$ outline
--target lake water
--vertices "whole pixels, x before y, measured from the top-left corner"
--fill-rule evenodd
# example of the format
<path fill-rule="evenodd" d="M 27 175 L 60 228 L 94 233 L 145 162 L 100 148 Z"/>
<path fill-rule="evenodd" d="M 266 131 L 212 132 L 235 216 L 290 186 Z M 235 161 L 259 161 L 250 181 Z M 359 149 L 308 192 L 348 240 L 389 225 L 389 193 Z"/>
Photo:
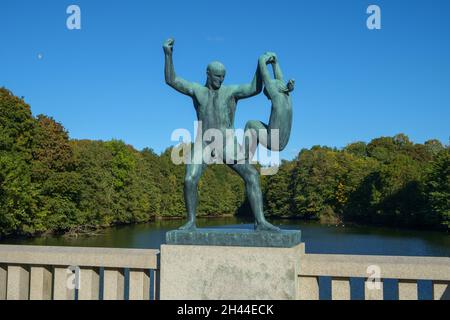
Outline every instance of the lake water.
<path fill-rule="evenodd" d="M 343 226 L 325 225 L 314 222 L 309 222 L 294 220 L 272 220 L 271 222 L 284 229 L 300 229 L 302 233 L 302 238 L 306 245 L 306 253 L 324 253 L 378 255 L 431 256 L 450 257 L 450 236 L 443 232 L 424 231 L 374 227 L 356 226 Z M 170 230 L 176 229 L 184 223 L 180 220 L 163 220 L 142 224 L 116 227 L 102 230 L 100 234 L 95 236 L 65 237 L 43 237 L 27 239 L 21 238 L 0 239 L 0 243 L 5 244 L 47 245 L 130 248 L 149 248 L 158 249 L 165 241 L 165 233 Z M 205 227 L 250 228 L 252 221 L 232 217 L 228 218 L 198 219 L 198 227 Z"/>
<path fill-rule="evenodd" d="M 284 229 L 300 229 L 302 233 L 302 238 L 306 245 L 306 253 L 381 255 L 420 256 L 450 257 L 450 237 L 447 233 L 441 232 L 358 226 L 343 226 L 325 225 L 314 222 L 307 222 L 295 220 L 274 220 L 270 222 Z M 180 220 L 163 220 L 142 224 L 116 227 L 103 230 L 100 234 L 95 236 L 65 237 L 42 237 L 29 239 L 13 238 L 0 240 L 1 244 L 11 244 L 63 246 L 113 247 L 120 248 L 149 248 L 158 249 L 165 241 L 165 232 L 178 228 L 184 222 Z M 250 228 L 252 221 L 232 217 L 228 218 L 198 219 L 198 227 Z M 363 279 L 351 279 L 352 299 L 361 299 L 363 295 Z M 384 283 L 385 299 L 396 299 L 396 280 L 387 279 Z M 419 298 L 424 299 L 431 298 L 431 281 L 419 281 Z M 330 298 L 330 286 L 331 278 L 322 276 L 320 280 L 321 289 L 320 296 L 324 299 Z"/>

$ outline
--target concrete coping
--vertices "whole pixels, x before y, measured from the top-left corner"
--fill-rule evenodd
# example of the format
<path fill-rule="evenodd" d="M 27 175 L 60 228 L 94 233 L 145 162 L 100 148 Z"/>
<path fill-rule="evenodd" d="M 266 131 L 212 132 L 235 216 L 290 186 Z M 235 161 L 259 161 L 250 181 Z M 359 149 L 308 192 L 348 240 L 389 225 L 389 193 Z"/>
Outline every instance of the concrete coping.
<path fill-rule="evenodd" d="M 131 249 L 109 248 L 79 247 L 55 246 L 0 245 L 0 264 L 10 264 L 23 265 L 21 264 L 36 265 L 69 266 L 104 267 L 113 268 L 152 269 L 158 269 L 157 256 L 160 250 L 150 249 Z"/>
<path fill-rule="evenodd" d="M 379 266 L 381 273 L 380 277 L 386 279 L 413 280 L 423 280 L 450 281 L 450 258 L 444 257 L 419 257 L 397 256 L 346 255 L 329 254 L 305 254 L 300 260 L 300 276 L 317 276 L 348 277 L 357 277 L 366 278 L 371 275 L 367 271 L 369 266 Z"/>

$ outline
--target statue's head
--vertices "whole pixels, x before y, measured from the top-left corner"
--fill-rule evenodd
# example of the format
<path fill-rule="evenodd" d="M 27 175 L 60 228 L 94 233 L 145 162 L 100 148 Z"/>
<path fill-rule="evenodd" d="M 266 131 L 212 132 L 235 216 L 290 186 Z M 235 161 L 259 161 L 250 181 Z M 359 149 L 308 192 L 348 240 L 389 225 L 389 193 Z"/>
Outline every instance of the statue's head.
<path fill-rule="evenodd" d="M 209 63 L 207 67 L 207 84 L 211 87 L 216 90 L 220 88 L 224 80 L 226 72 L 225 67 L 222 63 L 217 61 L 212 61 L 214 62 Z"/>

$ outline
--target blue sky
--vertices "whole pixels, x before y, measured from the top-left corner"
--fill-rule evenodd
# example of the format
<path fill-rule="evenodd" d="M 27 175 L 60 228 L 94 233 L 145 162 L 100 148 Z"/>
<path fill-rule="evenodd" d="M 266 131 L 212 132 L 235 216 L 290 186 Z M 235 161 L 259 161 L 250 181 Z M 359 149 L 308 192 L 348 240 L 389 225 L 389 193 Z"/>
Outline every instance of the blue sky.
<path fill-rule="evenodd" d="M 192 131 L 195 114 L 190 99 L 176 92 L 164 83 L 162 42 L 170 35 L 176 39 L 174 58 L 176 73 L 189 80 L 204 83 L 206 64 L 212 60 L 221 60 L 227 68 L 226 84 L 246 83 L 252 79 L 259 54 L 271 50 L 277 53 L 286 78 L 295 78 L 293 131 L 289 145 L 282 154 L 282 158 L 292 158 L 301 148 L 322 145 L 342 147 L 351 142 L 403 132 L 418 143 L 435 137 L 448 144 L 450 115 L 450 0 L 382 0 L 248 1 L 213 1 L 209 0 L 177 1 L 100 1 L 0 0 L 0 84 L 26 99 L 35 115 L 42 113 L 52 116 L 66 127 L 73 139 L 121 139 L 139 149 L 150 147 L 159 153 L 174 143 L 169 138 L 175 128 L 186 128 Z M 270 114 L 270 102 L 261 95 L 250 99 L 240 101 L 236 113 L 236 128 L 243 128 L 247 120 L 255 119 L 267 122 Z M 380 5 L 382 15 L 382 30 L 366 29 L 366 8 L 371 4 Z M 66 25 L 66 9 L 71 3 L 81 7 L 81 30 L 67 30 Z"/>

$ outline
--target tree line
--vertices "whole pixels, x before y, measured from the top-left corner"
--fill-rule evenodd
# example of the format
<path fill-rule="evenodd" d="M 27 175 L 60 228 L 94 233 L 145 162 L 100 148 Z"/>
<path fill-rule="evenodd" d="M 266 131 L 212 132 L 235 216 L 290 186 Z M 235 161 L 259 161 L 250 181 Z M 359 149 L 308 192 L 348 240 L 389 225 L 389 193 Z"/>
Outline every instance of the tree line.
<path fill-rule="evenodd" d="M 17 235 L 31 236 L 49 233 L 83 232 L 88 230 L 120 224 L 140 223 L 159 218 L 184 217 L 185 212 L 183 196 L 184 166 L 172 164 L 170 147 L 159 155 L 149 148 L 139 151 L 119 140 L 99 141 L 71 139 L 63 126 L 50 117 L 43 115 L 33 116 L 29 104 L 6 89 L 0 87 L 0 236 Z M 450 229 L 450 175 L 449 171 L 450 151 L 437 140 L 431 140 L 421 144 L 412 143 L 403 133 L 395 136 L 375 139 L 367 144 L 363 142 L 352 143 L 341 150 L 319 146 L 302 150 L 293 161 L 282 161 L 278 174 L 261 178 L 267 217 L 315 219 L 334 222 L 349 221 L 373 224 Z M 199 184 L 199 216 L 216 216 L 246 214 L 250 212 L 244 194 L 244 185 L 240 178 L 225 165 L 208 167 Z"/>

